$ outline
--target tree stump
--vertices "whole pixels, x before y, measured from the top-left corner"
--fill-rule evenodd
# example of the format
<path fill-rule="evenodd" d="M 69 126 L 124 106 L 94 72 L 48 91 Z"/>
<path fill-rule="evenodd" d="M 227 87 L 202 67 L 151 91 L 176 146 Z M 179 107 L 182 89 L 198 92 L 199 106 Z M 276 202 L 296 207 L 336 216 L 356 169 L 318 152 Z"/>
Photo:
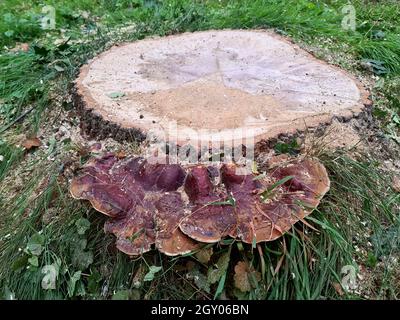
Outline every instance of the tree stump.
<path fill-rule="evenodd" d="M 81 111 L 83 126 L 88 133 L 102 137 L 111 136 L 119 140 L 133 138 L 141 141 L 150 133 L 160 139 L 176 139 L 179 145 L 184 144 L 196 134 L 199 141 L 253 138 L 256 142 L 276 137 L 281 134 L 289 134 L 330 122 L 334 117 L 349 118 L 361 112 L 365 106 L 370 104 L 368 91 L 353 77 L 344 71 L 316 58 L 288 40 L 272 32 L 267 31 L 223 30 L 188 33 L 160 38 L 147 39 L 115 46 L 98 56 L 82 67 L 75 84 L 75 103 Z M 177 130 L 169 130 L 175 125 Z"/>

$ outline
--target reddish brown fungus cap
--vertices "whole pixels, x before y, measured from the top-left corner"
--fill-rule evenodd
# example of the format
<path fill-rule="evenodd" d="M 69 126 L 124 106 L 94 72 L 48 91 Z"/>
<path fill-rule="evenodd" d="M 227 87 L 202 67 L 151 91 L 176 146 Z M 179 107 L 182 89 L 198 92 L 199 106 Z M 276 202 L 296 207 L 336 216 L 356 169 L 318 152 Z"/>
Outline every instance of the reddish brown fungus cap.
<path fill-rule="evenodd" d="M 71 182 L 70 191 L 74 198 L 89 200 L 95 209 L 111 217 L 105 224 L 105 231 L 112 233 L 117 237 L 116 245 L 118 249 L 129 255 L 138 255 L 151 250 L 153 244 L 162 252 L 170 256 L 188 253 L 198 248 L 203 243 L 217 242 L 228 236 L 250 243 L 274 240 L 290 230 L 293 224 L 307 216 L 318 205 L 321 198 L 329 189 L 329 179 L 325 167 L 314 159 L 300 159 L 286 160 L 280 165 L 275 163 L 274 168 L 262 175 L 240 174 L 238 166 L 231 164 L 220 167 L 199 165 L 185 168 L 177 164 L 159 163 L 150 162 L 142 158 L 126 158 L 122 160 L 109 154 L 103 157 L 90 160 L 83 168 L 79 176 Z"/>
<path fill-rule="evenodd" d="M 227 201 L 227 194 L 225 188 L 215 188 L 211 182 L 208 169 L 204 166 L 198 166 L 189 170 L 185 184 L 185 190 L 189 197 L 190 202 L 189 206 L 190 210 L 190 214 L 180 223 L 180 229 L 188 236 L 198 241 L 209 243 L 217 242 L 227 235 L 235 225 L 236 221 L 232 207 L 223 203 Z"/>
<path fill-rule="evenodd" d="M 199 247 L 198 243 L 182 233 L 178 227 L 180 222 L 185 216 L 186 213 L 185 206 L 182 200 L 181 194 L 178 192 L 172 192 L 162 195 L 161 198 L 155 203 L 157 209 L 156 220 L 156 246 L 159 251 L 167 255 L 172 256 L 189 253 Z"/>
<path fill-rule="evenodd" d="M 249 243 L 275 240 L 290 229 L 294 223 L 308 215 L 319 204 L 320 198 L 329 190 L 329 179 L 325 169 L 318 161 L 307 159 L 294 161 L 277 168 L 264 177 L 249 175 L 241 179 L 235 177 L 234 166 L 223 166 L 222 171 L 222 179 L 236 200 L 235 210 L 237 217 L 237 224 L 235 229 L 230 235 L 243 241 Z"/>

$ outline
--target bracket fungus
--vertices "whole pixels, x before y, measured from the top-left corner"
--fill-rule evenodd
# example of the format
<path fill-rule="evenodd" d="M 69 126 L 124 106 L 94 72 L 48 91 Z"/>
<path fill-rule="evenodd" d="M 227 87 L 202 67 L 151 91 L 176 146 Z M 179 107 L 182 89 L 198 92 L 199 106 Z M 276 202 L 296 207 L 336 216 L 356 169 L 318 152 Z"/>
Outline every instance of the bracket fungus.
<path fill-rule="evenodd" d="M 71 182 L 70 191 L 74 198 L 89 200 L 95 209 L 109 217 L 105 224 L 104 231 L 115 234 L 117 248 L 128 255 L 135 256 L 151 250 L 153 245 L 161 252 L 171 256 L 185 254 L 197 249 L 203 243 L 215 243 L 228 236 L 248 243 L 271 241 L 281 236 L 318 206 L 320 200 L 329 189 L 330 183 L 325 167 L 315 159 L 299 158 L 276 165 L 264 174 L 258 175 L 251 173 L 241 174 L 240 167 L 234 164 L 227 164 L 208 166 L 200 164 L 182 166 L 177 164 L 159 163 L 139 157 L 130 157 L 120 160 L 114 154 L 107 154 L 101 157 L 91 159 Z"/>

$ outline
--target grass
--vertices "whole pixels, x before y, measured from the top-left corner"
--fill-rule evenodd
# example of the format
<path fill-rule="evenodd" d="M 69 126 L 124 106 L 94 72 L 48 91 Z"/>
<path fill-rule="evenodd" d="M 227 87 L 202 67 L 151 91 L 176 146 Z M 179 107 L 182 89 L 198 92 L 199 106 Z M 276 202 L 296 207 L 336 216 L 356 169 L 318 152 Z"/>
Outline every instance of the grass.
<path fill-rule="evenodd" d="M 4 34 L 18 26 L 30 29 L 31 24 L 24 25 L 16 22 L 25 17 L 18 17 L 17 13 L 27 6 L 24 2 L 5 1 L 2 5 L 7 13 L 0 25 L 0 34 L 3 30 L 3 39 L 0 45 L 13 46 L 16 42 L 31 41 L 35 44 L 30 52 L 19 56 L 3 54 L 0 61 L 0 68 L 3 74 L 0 98 L 12 106 L 6 116 L 9 121 L 18 117 L 31 98 L 45 97 L 43 104 L 47 104 L 49 82 L 61 77 L 64 82 L 69 82 L 73 77 L 79 64 L 95 53 L 102 50 L 107 43 L 139 38 L 154 34 L 165 35 L 178 32 L 210 29 L 233 28 L 273 28 L 296 39 L 312 44 L 316 38 L 328 39 L 328 47 L 343 51 L 357 59 L 368 59 L 382 62 L 386 72 L 390 73 L 389 81 L 400 73 L 400 48 L 398 15 L 399 9 L 395 4 L 373 5 L 367 11 L 362 1 L 355 1 L 357 13 L 357 32 L 349 32 L 342 29 L 340 8 L 347 2 L 333 0 L 331 5 L 321 1 L 286 1 L 287 5 L 282 5 L 281 1 L 259 1 L 231 1 L 211 1 L 194 3 L 187 1 L 169 1 L 162 4 L 156 1 L 138 1 L 134 3 L 122 1 L 98 1 L 99 7 L 84 1 L 74 1 L 65 3 L 47 2 L 47 4 L 54 5 L 58 13 L 57 22 L 60 26 L 54 31 L 40 29 L 35 32 L 17 31 L 7 38 Z M 118 38 L 115 34 L 106 34 L 111 28 L 135 22 L 137 27 Z M 83 38 L 86 43 L 73 45 L 65 44 L 55 47 L 51 40 L 63 38 L 72 42 Z M 29 15 L 41 19 L 38 13 L 43 8 L 42 4 L 28 8 Z M 380 38 L 373 37 L 377 32 L 381 34 Z M 34 111 L 41 112 L 42 108 L 38 106 Z M 29 79 L 24 79 L 26 74 L 32 75 Z M 61 67 L 64 72 L 57 72 Z"/>
<path fill-rule="evenodd" d="M 400 293 L 398 266 L 394 260 L 399 255 L 393 240 L 400 238 L 399 210 L 400 196 L 391 186 L 390 173 L 382 169 L 379 157 L 354 159 L 341 152 L 331 153 L 322 152 L 319 157 L 329 171 L 332 182 L 331 190 L 307 221 L 316 231 L 304 224 L 298 224 L 280 240 L 263 244 L 255 250 L 238 242 L 226 241 L 214 246 L 210 262 L 201 262 L 196 253 L 173 260 L 153 251 L 133 261 L 113 248 L 113 238 L 102 231 L 104 219 L 85 203 L 72 200 L 68 193 L 68 169 L 71 161 L 79 164 L 83 157 L 77 151 L 68 161 L 62 155 L 76 147 L 57 141 L 54 147 L 46 140 L 46 147 L 28 153 L 17 146 L 16 137 L 22 133 L 36 134 L 48 128 L 54 112 L 71 112 L 68 91 L 80 64 L 116 42 L 139 39 L 153 34 L 166 35 L 186 31 L 228 28 L 272 28 L 306 46 L 317 49 L 316 54 L 332 53 L 338 57 L 334 62 L 360 75 L 371 76 L 356 63 L 366 59 L 381 61 L 385 69 L 373 91 L 375 106 L 374 114 L 388 138 L 398 141 L 400 96 L 400 29 L 398 4 L 391 1 L 353 1 L 357 15 L 357 32 L 342 31 L 340 9 L 348 1 L 248 1 L 149 1 L 87 0 L 26 2 L 15 0 L 0 2 L 0 153 L 3 157 L 0 166 L 0 296 L 19 299 L 212 299 L 216 297 L 263 299 L 331 299 L 398 298 Z M 261 276 L 263 281 L 251 281 L 251 290 L 243 294 L 234 287 L 234 267 L 238 261 L 245 261 L 255 269 L 249 277 Z M 343 280 L 342 267 L 352 265 L 363 278 L 358 288 L 352 292 L 342 292 L 337 285 Z M 38 23 L 44 3 L 56 7 L 56 30 L 42 30 Z M 23 42 L 29 43 L 30 51 L 15 53 L 8 50 Z M 42 286 L 43 276 L 55 282 L 55 289 L 45 290 Z M 159 271 L 149 275 L 152 266 L 162 267 Z M 120 29 L 135 23 L 135 29 Z"/>
<path fill-rule="evenodd" d="M 188 286 L 185 274 L 196 271 L 205 275 L 227 249 L 232 247 L 225 284 L 226 294 L 232 297 L 262 299 L 306 299 L 341 298 L 332 284 L 341 282 L 342 276 L 339 272 L 343 266 L 364 264 L 368 265 L 371 255 L 381 258 L 380 252 L 387 252 L 385 242 L 370 247 L 365 245 L 375 234 L 381 237 L 393 226 L 399 227 L 398 206 L 400 202 L 400 195 L 387 187 L 386 180 L 375 163 L 363 163 L 339 154 L 322 156 L 332 178 L 332 190 L 315 213 L 307 221 L 320 231 L 316 232 L 306 226 L 299 224 L 281 240 L 261 245 L 262 254 L 248 246 L 239 251 L 235 242 L 216 246 L 212 258 L 213 263 L 190 266 L 189 262 L 197 262 L 194 256 L 176 259 L 171 259 L 156 253 L 150 253 L 134 261 L 112 248 L 112 236 L 104 236 L 102 229 L 104 219 L 83 203 L 72 201 L 67 193 L 67 183 L 57 175 L 37 174 L 38 180 L 27 185 L 14 200 L 13 215 L 6 220 L 7 230 L 14 230 L 7 238 L 6 228 L 2 228 L 1 259 L 2 286 L 10 291 L 19 299 L 86 298 L 110 298 L 120 292 L 142 298 L 213 298 L 213 290 L 218 290 L 215 283 L 208 292 L 199 291 L 195 284 Z M 232 275 L 235 263 L 248 260 L 261 273 L 261 260 L 265 262 L 264 281 L 245 295 L 234 291 Z M 398 298 L 400 287 L 392 285 L 397 276 L 396 271 L 384 265 L 367 266 L 369 272 L 382 268 L 374 277 L 374 286 L 369 288 L 371 297 L 380 298 Z M 43 290 L 41 286 L 43 266 L 59 264 L 56 290 Z M 38 266 L 33 266 L 28 261 L 33 255 L 27 248 L 31 242 L 32 236 L 39 234 L 43 236 L 42 251 L 38 256 Z M 162 266 L 162 271 L 156 274 L 153 281 L 143 282 L 148 266 Z M 82 234 L 78 234 L 77 222 L 81 219 L 88 219 L 91 227 Z M 75 272 L 82 272 L 74 292 L 67 291 Z M 36 185 L 42 185 L 42 192 L 34 196 Z M 356 253 L 354 246 L 364 249 Z M 84 259 L 89 255 L 93 256 L 92 261 Z"/>
<path fill-rule="evenodd" d="M 5 142 L 4 141 L 0 141 L 0 153 L 2 156 L 2 160 L 0 163 L 0 180 L 2 180 L 3 179 L 13 163 L 18 161 L 21 158 L 22 154 L 22 150 L 18 148 L 11 146 Z"/>

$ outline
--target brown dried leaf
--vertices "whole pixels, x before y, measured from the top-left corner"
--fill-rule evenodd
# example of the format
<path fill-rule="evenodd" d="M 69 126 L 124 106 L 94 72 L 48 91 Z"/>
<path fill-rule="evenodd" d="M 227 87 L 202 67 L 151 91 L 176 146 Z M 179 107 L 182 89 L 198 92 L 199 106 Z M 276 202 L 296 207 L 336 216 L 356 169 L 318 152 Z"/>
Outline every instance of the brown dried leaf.
<path fill-rule="evenodd" d="M 210 260 L 210 259 L 213 254 L 213 248 L 211 247 L 209 248 L 204 248 L 198 251 L 195 255 L 195 257 L 202 263 L 207 265 Z"/>
<path fill-rule="evenodd" d="M 256 271 L 245 262 L 243 261 L 239 261 L 235 267 L 234 283 L 236 288 L 243 292 L 247 292 L 251 291 L 252 288 L 255 288 L 256 282 L 260 281 L 261 279 L 261 274 L 257 271 Z"/>
<path fill-rule="evenodd" d="M 127 156 L 126 152 L 122 150 L 121 150 L 117 152 L 116 155 L 117 158 L 120 159 L 126 158 Z"/>
<path fill-rule="evenodd" d="M 400 193 L 400 177 L 398 176 L 394 176 L 393 179 L 392 183 L 392 187 L 396 192 Z"/>
<path fill-rule="evenodd" d="M 15 47 L 10 50 L 12 52 L 16 52 L 20 51 L 27 52 L 29 51 L 29 44 L 27 43 L 20 43 L 15 46 Z"/>
<path fill-rule="evenodd" d="M 344 294 L 344 292 L 340 283 L 334 282 L 332 284 L 335 290 L 339 296 L 343 296 Z"/>
<path fill-rule="evenodd" d="M 132 283 L 133 287 L 138 289 L 139 288 L 143 285 L 144 280 L 144 276 L 145 276 L 147 272 L 146 267 L 142 264 L 141 264 L 135 274 L 132 280 Z"/>
<path fill-rule="evenodd" d="M 21 144 L 26 150 L 31 150 L 29 149 L 35 148 L 41 146 L 42 143 L 41 142 L 37 137 L 31 137 L 33 138 L 28 138 L 24 140 Z"/>

